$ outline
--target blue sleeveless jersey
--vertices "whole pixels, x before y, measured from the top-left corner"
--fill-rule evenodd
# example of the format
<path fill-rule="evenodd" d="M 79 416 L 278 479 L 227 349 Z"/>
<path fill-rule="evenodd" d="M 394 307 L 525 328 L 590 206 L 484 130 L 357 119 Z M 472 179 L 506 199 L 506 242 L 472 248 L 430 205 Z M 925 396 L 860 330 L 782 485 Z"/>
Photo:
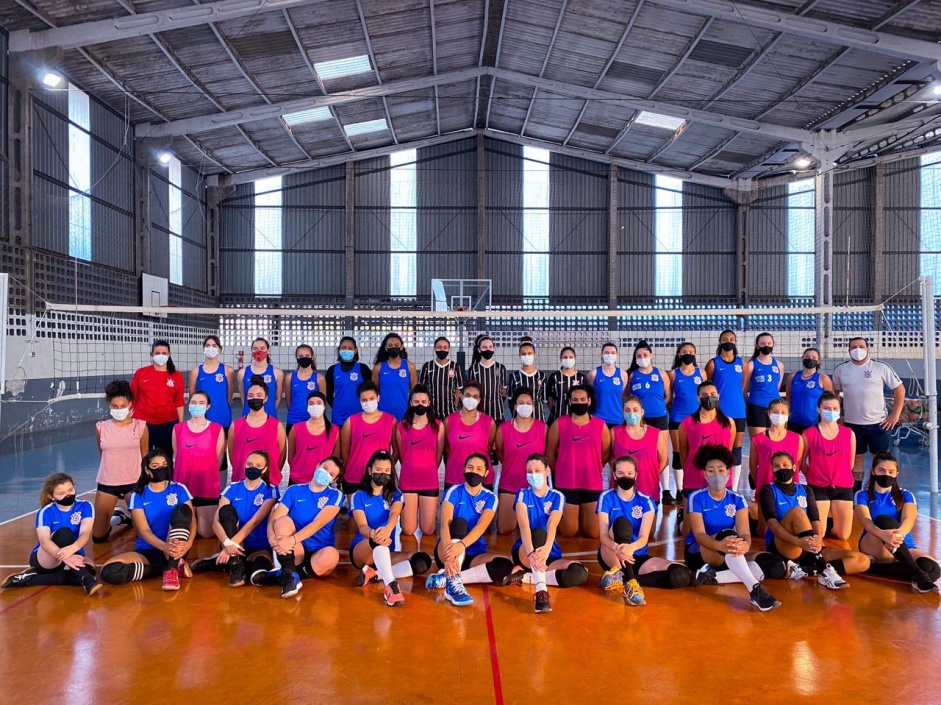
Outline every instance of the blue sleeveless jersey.
<path fill-rule="evenodd" d="M 673 396 L 669 418 L 671 422 L 679 423 L 696 411 L 699 407 L 698 392 L 698 386 L 705 380 L 699 368 L 697 366 L 692 375 L 684 375 L 679 368 L 674 369 Z"/>
<path fill-rule="evenodd" d="M 781 368 L 777 360 L 773 358 L 770 364 L 761 363 L 757 357 L 752 359 L 753 366 L 749 389 L 748 403 L 767 408 L 775 400 L 780 398 Z"/>
<path fill-rule="evenodd" d="M 195 389 L 205 391 L 210 397 L 210 407 L 206 413 L 206 418 L 210 421 L 218 424 L 227 430 L 232 423 L 232 414 L 229 399 L 228 383 L 225 374 L 225 366 L 221 364 L 215 372 L 207 373 L 202 364 L 198 366 Z"/>
<path fill-rule="evenodd" d="M 738 419 L 746 417 L 746 409 L 742 386 L 743 376 L 743 362 L 741 357 L 736 357 L 733 362 L 725 362 L 718 356 L 713 359 L 714 367 L 713 380 L 717 387 L 719 395 L 719 408 L 729 418 Z"/>
<path fill-rule="evenodd" d="M 824 392 L 820 384 L 820 372 L 815 372 L 813 376 L 808 379 L 803 379 L 800 373 L 795 374 L 791 383 L 790 412 L 790 421 L 803 426 L 812 426 L 818 422 L 817 402 Z"/>
<path fill-rule="evenodd" d="M 308 396 L 311 392 L 320 390 L 317 379 L 317 372 L 313 371 L 311 377 L 306 380 L 298 379 L 296 369 L 291 376 L 291 402 L 286 419 L 288 424 L 295 424 L 307 421 L 309 417 L 307 410 L 307 402 Z"/>
<path fill-rule="evenodd" d="M 606 423 L 617 425 L 623 423 L 623 408 L 622 397 L 624 390 L 621 379 L 621 368 L 616 368 L 612 377 L 606 376 L 602 371 L 602 366 L 597 367 L 593 385 L 596 397 L 596 410 L 594 415 L 601 419 Z"/>
<path fill-rule="evenodd" d="M 402 360 L 401 366 L 397 369 L 392 368 L 387 361 L 381 363 L 378 382 L 380 390 L 379 401 L 379 410 L 389 413 L 399 421 L 403 419 L 407 409 L 410 386 L 410 371 L 406 361 Z"/>
<path fill-rule="evenodd" d="M 665 393 L 662 372 L 654 366 L 649 374 L 637 369 L 632 373 L 629 381 L 631 393 L 640 399 L 645 416 L 652 418 L 667 416 L 667 409 L 665 399 Z"/>
<path fill-rule="evenodd" d="M 350 371 L 344 372 L 341 368 L 341 363 L 337 362 L 333 367 L 334 393 L 333 402 L 331 406 L 331 422 L 340 428 L 350 416 L 361 411 L 361 407 L 357 393 L 358 386 L 365 381 L 362 376 L 360 363 L 355 363 Z"/>
<path fill-rule="evenodd" d="M 276 398 L 277 396 L 277 383 L 273 365 L 269 364 L 262 376 L 268 389 L 268 397 L 264 407 L 266 413 L 270 416 L 277 418 Z M 245 372 L 243 378 L 243 394 L 242 415 L 246 416 L 250 410 L 247 403 L 247 392 L 250 385 L 251 379 L 255 374 L 250 367 L 245 367 Z"/>
<path fill-rule="evenodd" d="M 795 507 L 800 507 L 806 512 L 808 504 L 807 498 L 807 494 L 805 486 L 798 484 L 795 485 L 796 490 L 793 496 L 786 494 L 780 489 L 776 483 L 772 482 L 768 486 L 772 488 L 774 495 L 775 514 L 774 518 L 779 522 L 783 521 L 784 517 Z M 774 537 L 773 532 L 768 528 L 765 535 L 766 548 L 770 547 Z"/>

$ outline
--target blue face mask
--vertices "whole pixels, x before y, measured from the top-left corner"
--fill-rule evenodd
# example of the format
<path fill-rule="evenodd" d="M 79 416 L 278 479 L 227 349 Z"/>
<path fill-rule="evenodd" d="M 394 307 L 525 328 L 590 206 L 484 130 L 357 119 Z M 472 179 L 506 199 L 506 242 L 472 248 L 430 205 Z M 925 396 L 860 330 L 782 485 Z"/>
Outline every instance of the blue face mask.
<path fill-rule="evenodd" d="M 527 474 L 527 481 L 532 488 L 533 489 L 538 491 L 545 486 L 545 476 L 541 474 Z"/>
<path fill-rule="evenodd" d="M 344 362 L 351 362 L 355 356 L 355 351 L 349 350 L 340 350 L 339 355 L 340 359 Z"/>
<path fill-rule="evenodd" d="M 622 415 L 626 424 L 631 426 L 640 424 L 641 418 L 641 413 L 636 413 L 626 412 Z"/>
<path fill-rule="evenodd" d="M 208 407 L 204 405 L 189 404 L 188 408 L 189 412 L 192 417 L 202 417 L 206 414 Z"/>
<path fill-rule="evenodd" d="M 322 468 L 317 468 L 314 474 L 313 479 L 314 483 L 318 485 L 325 486 L 329 486 L 332 481 L 331 474 Z"/>
<path fill-rule="evenodd" d="M 822 410 L 820 413 L 821 418 L 823 421 L 830 422 L 834 423 L 839 421 L 840 417 L 840 411 Z"/>

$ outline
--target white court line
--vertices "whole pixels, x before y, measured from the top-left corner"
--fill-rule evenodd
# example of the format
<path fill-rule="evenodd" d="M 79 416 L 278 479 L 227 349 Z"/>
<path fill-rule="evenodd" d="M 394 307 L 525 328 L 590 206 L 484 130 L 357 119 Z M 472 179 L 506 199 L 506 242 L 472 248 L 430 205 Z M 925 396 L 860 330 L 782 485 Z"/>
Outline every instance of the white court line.
<path fill-rule="evenodd" d="M 40 510 L 36 509 L 4 521 L 0 522 L 0 527 L 7 524 L 35 514 Z M 89 490 L 79 494 L 76 496 L 81 496 L 95 492 L 97 490 Z"/>
<path fill-rule="evenodd" d="M 0 565 L 0 569 L 24 569 L 29 567 L 31 566 L 25 565 Z"/>

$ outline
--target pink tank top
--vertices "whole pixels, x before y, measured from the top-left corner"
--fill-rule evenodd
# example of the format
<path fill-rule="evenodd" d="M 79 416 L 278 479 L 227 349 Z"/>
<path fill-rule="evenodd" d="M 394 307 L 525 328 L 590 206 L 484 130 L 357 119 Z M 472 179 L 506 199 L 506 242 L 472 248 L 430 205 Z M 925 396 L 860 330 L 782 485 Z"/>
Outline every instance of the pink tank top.
<path fill-rule="evenodd" d="M 445 470 L 445 483 L 453 485 L 464 483 L 464 467 L 467 457 L 474 453 L 480 453 L 488 458 L 488 473 L 485 483 L 492 486 L 495 481 L 495 473 L 489 459 L 489 441 L 493 418 L 483 413 L 479 413 L 477 421 L 469 426 L 463 422 L 458 411 L 447 418 L 447 428 L 446 432 L 448 452 Z"/>
<path fill-rule="evenodd" d="M 135 484 L 140 477 L 142 459 L 140 442 L 146 427 L 146 421 L 132 418 L 132 424 L 121 427 L 110 420 L 99 421 L 96 426 L 100 439 L 101 455 L 96 483 L 108 486 L 117 486 Z"/>
<path fill-rule="evenodd" d="M 361 412 L 349 417 L 350 429 L 350 454 L 347 460 L 344 478 L 345 483 L 360 483 L 365 472 L 366 465 L 374 452 L 378 450 L 384 450 L 391 451 L 392 434 L 395 422 L 395 418 L 390 414 L 383 412 L 380 418 L 373 424 L 366 423 Z"/>
<path fill-rule="evenodd" d="M 554 469 L 554 487 L 561 489 L 603 490 L 602 441 L 605 424 L 600 418 L 592 416 L 584 427 L 576 425 L 569 416 L 563 416 L 558 419 L 558 445 L 556 465 Z"/>
<path fill-rule="evenodd" d="M 219 424 L 210 422 L 202 432 L 195 432 L 190 429 L 188 422 L 175 424 L 173 431 L 176 444 L 176 452 L 174 458 L 174 481 L 186 485 L 193 497 L 214 499 L 219 497 L 221 492 L 220 477 L 220 464 L 216 454 L 217 444 L 222 428 Z"/>
<path fill-rule="evenodd" d="M 329 433 L 312 434 L 308 428 L 307 422 L 295 424 L 293 428 L 295 436 L 295 453 L 290 459 L 290 482 L 302 484 L 310 482 L 317 467 L 325 457 L 333 455 L 340 429 L 335 425 L 331 425 Z"/>
<path fill-rule="evenodd" d="M 684 491 L 703 488 L 707 486 L 704 474 L 704 469 L 696 466 L 693 461 L 697 450 L 703 445 L 708 444 L 721 445 L 730 449 L 733 436 L 732 427 L 726 428 L 719 424 L 717 419 L 707 423 L 696 423 L 691 415 L 681 422 L 681 428 L 685 431 L 688 443 L 689 452 L 684 467 L 684 476 L 683 487 Z M 727 487 L 732 487 L 732 474 L 730 470 Z"/>
<path fill-rule="evenodd" d="M 854 432 L 845 426 L 839 426 L 839 431 L 836 438 L 829 440 L 823 437 L 817 425 L 804 431 L 806 459 L 805 474 L 807 484 L 825 487 L 851 488 L 855 482 L 852 471 L 855 458 L 851 454 L 851 441 Z"/>
<path fill-rule="evenodd" d="M 526 480 L 526 461 L 529 456 L 535 453 L 544 454 L 546 449 L 546 423 L 535 419 L 530 429 L 526 432 L 522 432 L 515 428 L 512 421 L 503 423 L 498 432 L 502 435 L 503 445 L 503 453 L 499 491 L 514 493 L 529 486 Z"/>
<path fill-rule="evenodd" d="M 245 463 L 249 454 L 256 450 L 263 450 L 267 452 L 270 458 L 269 475 L 270 484 L 279 485 L 282 478 L 280 453 L 278 442 L 278 428 L 280 423 L 276 417 L 269 416 L 261 427 L 252 427 L 247 424 L 245 416 L 234 421 L 230 432 L 234 434 L 234 440 L 233 453 L 231 458 L 233 483 L 244 479 Z"/>
<path fill-rule="evenodd" d="M 397 428 L 399 439 L 398 445 L 401 462 L 399 473 L 399 487 L 403 492 L 433 490 L 439 489 L 437 447 L 438 431 L 430 424 L 420 429 L 406 426 L 400 423 Z"/>
<path fill-rule="evenodd" d="M 779 441 L 772 440 L 764 433 L 759 434 L 751 439 L 751 451 L 757 454 L 757 466 L 755 482 L 756 486 L 755 490 L 756 494 L 765 486 L 775 481 L 771 466 L 771 460 L 773 455 L 778 452 L 787 452 L 794 458 L 795 470 L 799 469 L 796 464 L 801 460 L 798 456 L 800 448 L 800 436 L 793 432 L 787 431 L 784 438 Z M 795 482 L 799 481 L 795 476 Z"/>
<path fill-rule="evenodd" d="M 636 487 L 637 491 L 647 495 L 657 501 L 660 496 L 660 475 L 661 468 L 658 453 L 660 430 L 652 426 L 645 426 L 645 435 L 639 439 L 632 439 L 625 426 L 621 425 L 613 428 L 613 459 L 623 456 L 631 456 L 637 464 L 637 478 Z M 614 487 L 614 477 L 612 472 L 610 486 Z"/>

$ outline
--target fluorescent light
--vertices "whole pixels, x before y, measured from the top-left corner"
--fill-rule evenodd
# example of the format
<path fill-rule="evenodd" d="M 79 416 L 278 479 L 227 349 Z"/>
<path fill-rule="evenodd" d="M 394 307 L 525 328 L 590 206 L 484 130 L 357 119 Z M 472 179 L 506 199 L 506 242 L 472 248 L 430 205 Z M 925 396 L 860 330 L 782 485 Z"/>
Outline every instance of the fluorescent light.
<path fill-rule="evenodd" d="M 55 88 L 59 86 L 63 79 L 62 75 L 52 72 L 46 72 L 42 79 L 42 83 L 46 86 L 50 88 Z"/>
<path fill-rule="evenodd" d="M 795 166 L 801 169 L 806 169 L 811 165 L 812 161 L 807 157 L 800 157 L 795 160 Z"/>
<path fill-rule="evenodd" d="M 937 83 L 933 86 L 932 91 L 933 95 L 937 96 L 941 96 L 941 82 Z"/>
<path fill-rule="evenodd" d="M 684 119 L 644 111 L 634 120 L 637 124 L 650 126 L 652 127 L 674 131 L 680 128 L 685 123 Z"/>
<path fill-rule="evenodd" d="M 315 63 L 314 68 L 316 72 L 320 77 L 324 81 L 336 79 L 347 76 L 357 74 L 371 72 L 372 68 L 367 54 L 343 59 L 333 60 Z"/>
<path fill-rule="evenodd" d="M 158 154 L 158 160 L 161 164 L 166 165 L 170 164 L 172 156 L 169 152 L 162 152 Z"/>
<path fill-rule="evenodd" d="M 318 107 L 307 110 L 286 114 L 282 116 L 284 121 L 287 125 L 292 126 L 312 122 L 328 120 L 332 120 L 332 115 L 329 108 L 325 107 Z"/>
<path fill-rule="evenodd" d="M 380 119 L 346 125 L 344 129 L 348 136 L 354 136 L 374 132 L 388 130 L 386 119 L 382 118 Z"/>

